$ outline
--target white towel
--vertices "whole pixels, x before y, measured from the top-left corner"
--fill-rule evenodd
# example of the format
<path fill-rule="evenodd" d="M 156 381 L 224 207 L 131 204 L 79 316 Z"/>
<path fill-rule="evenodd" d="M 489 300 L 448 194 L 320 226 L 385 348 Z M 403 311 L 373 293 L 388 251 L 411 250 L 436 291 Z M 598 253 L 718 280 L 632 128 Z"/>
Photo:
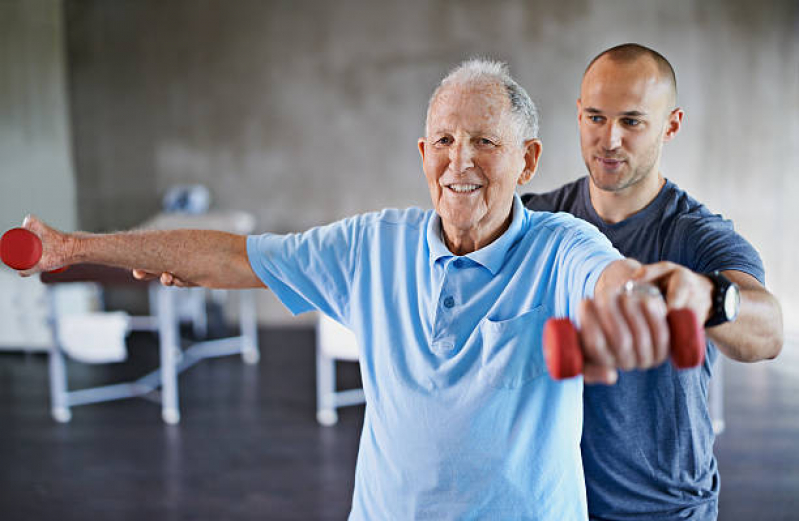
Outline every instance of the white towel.
<path fill-rule="evenodd" d="M 352 331 L 329 317 L 320 313 L 317 332 L 319 345 L 323 353 L 329 357 L 344 360 L 349 360 L 353 361 L 358 360 L 359 354 L 359 349 L 356 336 Z"/>
<path fill-rule="evenodd" d="M 126 312 L 102 312 L 60 316 L 58 320 L 59 341 L 62 348 L 69 356 L 81 362 L 90 363 L 107 363 L 124 361 L 127 356 L 125 338 L 129 330 L 130 318 Z"/>

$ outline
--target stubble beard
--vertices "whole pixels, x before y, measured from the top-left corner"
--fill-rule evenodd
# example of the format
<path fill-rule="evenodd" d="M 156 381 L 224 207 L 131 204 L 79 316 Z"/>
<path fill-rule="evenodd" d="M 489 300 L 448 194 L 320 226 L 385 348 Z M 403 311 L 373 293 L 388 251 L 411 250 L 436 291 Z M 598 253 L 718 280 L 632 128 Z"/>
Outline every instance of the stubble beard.
<path fill-rule="evenodd" d="M 658 143 L 653 143 L 642 158 L 642 163 L 627 174 L 619 174 L 610 178 L 616 177 L 611 181 L 602 181 L 603 175 L 606 179 L 608 175 L 601 172 L 601 166 L 597 164 L 592 157 L 584 160 L 587 169 L 593 185 L 597 188 L 604 191 L 616 193 L 622 192 L 639 183 L 655 170 L 655 167 L 659 153 Z M 629 166 L 629 162 L 625 162 L 625 166 Z"/>

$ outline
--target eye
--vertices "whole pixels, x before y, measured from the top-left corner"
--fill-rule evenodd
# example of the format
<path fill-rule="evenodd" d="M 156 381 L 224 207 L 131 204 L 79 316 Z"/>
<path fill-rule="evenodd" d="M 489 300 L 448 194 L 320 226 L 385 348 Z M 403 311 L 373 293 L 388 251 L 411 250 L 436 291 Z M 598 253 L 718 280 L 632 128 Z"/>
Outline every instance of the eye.
<path fill-rule="evenodd" d="M 448 145 L 452 143 L 452 138 L 449 136 L 443 136 L 439 138 L 435 141 L 436 146 L 437 145 Z"/>
<path fill-rule="evenodd" d="M 623 124 L 627 126 L 632 127 L 638 126 L 641 122 L 640 120 L 633 118 L 623 118 L 622 120 Z"/>
<path fill-rule="evenodd" d="M 476 139 L 476 144 L 481 147 L 492 147 L 497 146 L 495 142 L 488 138 L 482 137 Z"/>
<path fill-rule="evenodd" d="M 604 116 L 596 115 L 589 115 L 588 117 L 589 121 L 593 122 L 594 123 L 601 123 L 605 120 Z"/>

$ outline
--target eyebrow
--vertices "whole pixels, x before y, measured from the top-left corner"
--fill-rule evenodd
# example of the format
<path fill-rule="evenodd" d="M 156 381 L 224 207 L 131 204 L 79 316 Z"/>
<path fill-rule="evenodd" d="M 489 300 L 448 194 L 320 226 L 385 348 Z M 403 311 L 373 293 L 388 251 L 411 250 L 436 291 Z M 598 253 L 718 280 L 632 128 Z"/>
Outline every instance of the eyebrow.
<path fill-rule="evenodd" d="M 474 136 L 485 136 L 497 139 L 500 137 L 500 134 L 492 130 L 478 128 L 478 129 L 468 131 L 468 134 L 473 137 Z M 448 133 L 454 133 L 450 128 L 446 127 L 444 128 L 430 129 L 430 135 L 434 135 Z"/>
<path fill-rule="evenodd" d="M 631 117 L 640 117 L 648 115 L 645 112 L 634 110 L 630 111 L 626 111 L 621 113 L 621 115 Z M 593 114 L 601 114 L 602 111 L 596 108 L 588 107 L 584 109 L 585 112 Z"/>

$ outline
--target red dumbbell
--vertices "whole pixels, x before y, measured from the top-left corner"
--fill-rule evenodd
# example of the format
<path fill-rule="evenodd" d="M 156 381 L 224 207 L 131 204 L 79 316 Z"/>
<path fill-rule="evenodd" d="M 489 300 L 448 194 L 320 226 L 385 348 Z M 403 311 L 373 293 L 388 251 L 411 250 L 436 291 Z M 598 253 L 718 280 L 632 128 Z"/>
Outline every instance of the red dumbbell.
<path fill-rule="evenodd" d="M 26 270 L 35 266 L 41 258 L 42 254 L 42 245 L 41 241 L 37 235 L 26 229 L 22 228 L 14 228 L 6 232 L 0 239 L 0 258 L 7 265 L 13 269 L 18 270 Z M 49 273 L 58 273 L 64 271 L 67 267 L 66 266 L 52 271 Z"/>
<path fill-rule="evenodd" d="M 544 355 L 549 372 L 553 379 L 559 380 L 573 377 L 583 373 L 583 354 L 576 328 L 568 318 L 549 319 L 545 325 L 543 336 Z M 700 365 L 704 360 L 706 348 L 704 330 L 691 309 L 684 308 L 672 310 L 667 314 L 670 337 L 672 361 L 677 368 L 684 369 Z"/>

